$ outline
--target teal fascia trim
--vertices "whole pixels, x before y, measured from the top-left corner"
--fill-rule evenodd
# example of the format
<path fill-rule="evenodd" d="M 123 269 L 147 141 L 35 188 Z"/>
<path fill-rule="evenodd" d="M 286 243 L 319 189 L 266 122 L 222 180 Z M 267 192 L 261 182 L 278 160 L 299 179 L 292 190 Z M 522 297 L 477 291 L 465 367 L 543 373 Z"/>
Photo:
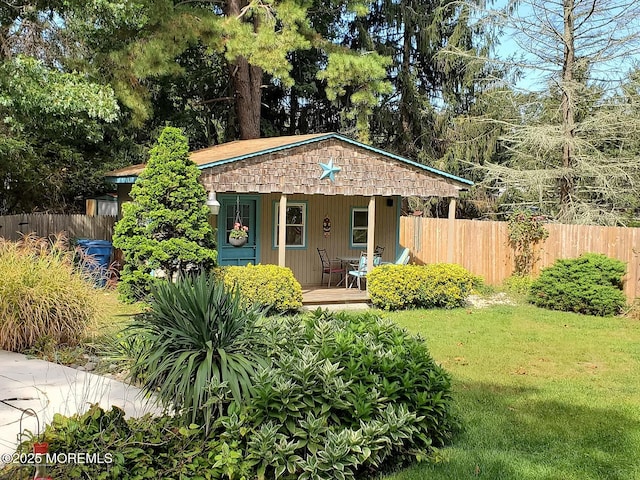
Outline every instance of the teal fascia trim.
<path fill-rule="evenodd" d="M 204 169 L 216 166 L 223 165 L 254 157 L 277 152 L 334 138 L 370 151 L 435 174 L 469 186 L 473 186 L 475 182 L 436 169 L 413 161 L 395 154 L 370 146 L 336 133 L 331 133 L 305 140 L 255 152 L 215 162 L 199 165 L 198 169 Z M 137 176 L 130 176 L 126 177 L 106 177 L 106 180 L 111 183 L 134 183 Z"/>
<path fill-rule="evenodd" d="M 305 212 L 304 235 L 304 244 L 300 246 L 285 246 L 285 250 L 304 250 L 308 249 L 308 200 L 294 200 L 290 201 L 287 201 L 287 205 L 294 204 L 304 204 Z M 276 244 L 277 224 L 278 218 L 278 207 L 279 201 L 274 200 L 272 203 L 274 214 L 273 222 L 272 227 L 272 250 L 278 250 L 278 246 Z"/>
<path fill-rule="evenodd" d="M 335 134 L 328 134 L 322 136 L 313 138 L 276 147 L 255 152 L 248 154 L 235 157 L 224 160 L 209 163 L 197 166 L 201 169 L 204 169 L 216 166 L 223 165 L 250 158 L 276 152 L 285 150 L 332 138 L 337 138 Z"/>
<path fill-rule="evenodd" d="M 107 183 L 122 184 L 133 184 L 137 180 L 138 176 L 117 177 L 113 177 L 109 176 L 104 178 Z"/>
<path fill-rule="evenodd" d="M 470 186 L 474 186 L 474 182 L 436 169 L 413 161 L 395 154 L 367 145 L 338 134 L 333 134 L 328 137 L 337 138 L 346 142 L 382 155 L 419 168 L 427 171 L 450 179 Z"/>

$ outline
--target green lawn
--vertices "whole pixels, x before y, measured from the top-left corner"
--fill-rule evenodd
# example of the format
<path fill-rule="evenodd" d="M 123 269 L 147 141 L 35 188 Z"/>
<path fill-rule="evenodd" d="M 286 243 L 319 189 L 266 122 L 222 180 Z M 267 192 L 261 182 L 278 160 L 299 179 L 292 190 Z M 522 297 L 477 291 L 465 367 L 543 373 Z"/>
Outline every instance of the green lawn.
<path fill-rule="evenodd" d="M 460 479 L 560 479 L 565 480 L 640 479 L 640 321 L 620 318 L 600 318 L 548 311 L 529 306 L 496 306 L 484 309 L 441 311 L 418 310 L 388 314 L 394 321 L 426 339 L 432 354 L 453 376 L 458 409 L 464 428 L 452 445 L 442 451 L 442 461 L 437 464 L 422 464 L 384 477 L 385 480 Z"/>
<path fill-rule="evenodd" d="M 627 480 L 640 479 L 640 321 L 621 318 L 600 318 L 542 310 L 531 306 L 496 306 L 484 309 L 418 310 L 383 314 L 426 339 L 432 354 L 452 375 L 459 414 L 464 427 L 451 446 L 443 450 L 440 464 L 420 464 L 382 478 L 386 480 L 528 479 L 595 480 L 612 479 Z M 114 293 L 105 295 L 105 306 L 109 312 L 93 333 L 99 338 L 127 324 L 140 307 L 119 304 Z"/>

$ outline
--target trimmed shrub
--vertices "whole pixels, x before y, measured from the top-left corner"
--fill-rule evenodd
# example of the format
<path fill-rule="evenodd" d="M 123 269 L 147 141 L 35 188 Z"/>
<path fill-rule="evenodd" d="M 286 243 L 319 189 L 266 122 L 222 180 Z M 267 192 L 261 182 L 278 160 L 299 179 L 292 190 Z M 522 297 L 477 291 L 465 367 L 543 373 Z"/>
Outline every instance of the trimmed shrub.
<path fill-rule="evenodd" d="M 566 311 L 601 316 L 611 316 L 620 313 L 626 303 L 626 298 L 622 290 L 622 278 L 627 270 L 624 263 L 601 254 L 588 253 L 574 259 L 564 259 L 558 260 L 550 267 L 543 270 L 540 276 L 531 286 L 530 302 L 540 307 L 556 310 Z"/>
<path fill-rule="evenodd" d="M 113 246 L 122 250 L 125 261 L 118 288 L 123 300 L 130 302 L 146 298 L 159 275 L 171 279 L 178 276 L 206 271 L 214 266 L 217 256 L 212 228 L 208 222 L 209 210 L 206 204 L 206 191 L 199 181 L 200 171 L 190 158 L 187 139 L 178 128 L 165 127 L 156 144 L 150 151 L 150 159 L 131 189 L 132 201 L 124 203 L 122 217 L 114 226 Z"/>
<path fill-rule="evenodd" d="M 451 381 L 449 375 L 433 361 L 424 342 L 391 322 L 371 314 L 349 315 L 318 311 L 300 317 L 273 317 L 262 326 L 262 339 L 271 359 L 270 365 L 261 367 L 253 377 L 254 395 L 246 399 L 241 409 L 231 408 L 228 395 L 220 389 L 217 401 L 229 406 L 226 414 L 217 417 L 208 425 L 209 431 L 195 425 L 180 425 L 180 416 L 125 420 L 123 412 L 117 409 L 107 413 L 94 406 L 87 414 L 67 418 L 56 415 L 52 424 L 46 427 L 44 437 L 53 452 L 112 453 L 112 464 L 56 464 L 52 470 L 55 478 L 95 478 L 129 480 L 141 478 L 274 479 L 290 480 L 301 479 L 327 480 L 372 477 L 381 469 L 427 458 L 450 440 L 458 425 L 452 412 Z M 29 452 L 30 442 L 20 448 Z"/>
<path fill-rule="evenodd" d="M 272 265 L 262 265 L 235 266 L 221 267 L 216 270 L 216 274 L 220 276 L 228 288 L 237 288 L 244 300 L 250 304 L 264 308 L 269 312 L 285 312 L 298 310 L 302 305 L 302 288 L 289 268 Z"/>
<path fill-rule="evenodd" d="M 431 308 L 454 308 L 464 305 L 465 300 L 475 287 L 481 285 L 481 279 L 473 275 L 461 266 L 454 264 L 431 264 L 422 266 L 414 265 L 383 265 L 374 269 L 367 277 L 369 294 L 374 305 L 387 310 L 392 310 L 412 307 Z"/>
<path fill-rule="evenodd" d="M 143 339 L 142 351 L 132 367 L 131 374 L 134 379 L 142 379 L 143 387 L 147 392 L 157 394 L 165 405 L 187 415 L 190 421 L 197 421 L 209 425 L 219 412 L 219 403 L 210 401 L 216 394 L 215 388 L 223 383 L 227 386 L 238 404 L 250 396 L 252 386 L 250 378 L 257 366 L 264 362 L 256 347 L 255 325 L 260 317 L 258 310 L 247 305 L 236 291 L 228 291 L 223 284 L 211 276 L 204 274 L 196 277 L 190 277 L 173 282 L 158 282 L 152 291 L 152 298 L 149 310 L 138 316 L 138 321 L 128 330 L 128 336 Z"/>
<path fill-rule="evenodd" d="M 20 352 L 33 347 L 45 338 L 56 344 L 76 345 L 82 338 L 91 322 L 95 320 L 99 311 L 92 279 L 81 273 L 74 265 L 74 254 L 63 237 L 59 237 L 54 242 L 33 236 L 27 236 L 15 243 L 0 239 L 0 349 Z"/>

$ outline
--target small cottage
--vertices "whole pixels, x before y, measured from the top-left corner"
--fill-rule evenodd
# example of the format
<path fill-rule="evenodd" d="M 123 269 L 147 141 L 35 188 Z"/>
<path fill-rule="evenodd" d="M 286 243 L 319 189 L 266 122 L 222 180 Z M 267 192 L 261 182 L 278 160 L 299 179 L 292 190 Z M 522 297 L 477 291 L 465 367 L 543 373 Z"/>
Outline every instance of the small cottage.
<path fill-rule="evenodd" d="M 472 182 L 356 141 L 336 133 L 326 133 L 235 141 L 192 152 L 190 157 L 202 171 L 201 182 L 220 205 L 219 213 L 210 219 L 216 229 L 220 265 L 273 264 L 289 267 L 302 285 L 320 284 L 323 272 L 317 249 L 325 249 L 331 258 L 357 258 L 362 251 L 368 252 L 371 263 L 375 247 L 382 247 L 383 261 L 394 261 L 404 247 L 399 244 L 399 224 L 402 196 L 436 196 L 450 198 L 450 219 L 454 216 L 456 199 L 461 191 L 470 188 Z M 118 202 L 128 201 L 130 188 L 145 165 L 137 165 L 110 172 L 106 179 L 118 185 Z M 244 245 L 236 247 L 229 242 L 229 233 L 237 222 L 248 228 L 248 238 Z"/>

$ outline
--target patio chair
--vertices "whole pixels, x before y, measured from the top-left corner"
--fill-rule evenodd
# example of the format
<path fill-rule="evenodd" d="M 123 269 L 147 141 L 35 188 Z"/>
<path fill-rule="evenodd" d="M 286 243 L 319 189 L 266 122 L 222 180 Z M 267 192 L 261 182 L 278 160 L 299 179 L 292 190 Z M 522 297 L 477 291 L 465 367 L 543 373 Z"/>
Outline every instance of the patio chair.
<path fill-rule="evenodd" d="M 361 289 L 361 280 L 366 279 L 367 271 L 367 253 L 362 252 L 359 262 L 357 266 L 357 270 L 349 270 L 347 279 L 348 287 L 350 289 L 353 285 L 354 281 L 358 281 L 357 282 L 358 289 Z M 374 255 L 374 267 L 380 265 L 381 261 L 381 257 L 378 255 Z M 348 283 L 349 277 L 354 277 L 351 281 L 351 283 Z M 353 265 L 354 268 L 356 265 Z"/>
<path fill-rule="evenodd" d="M 409 248 L 405 248 L 398 258 L 394 263 L 398 265 L 407 265 L 410 259 L 410 250 Z"/>
<path fill-rule="evenodd" d="M 397 260 L 394 262 L 382 262 L 383 265 L 395 264 L 398 265 L 407 265 L 410 259 L 410 252 L 409 248 L 405 248 L 399 256 Z"/>
<path fill-rule="evenodd" d="M 374 255 L 382 256 L 385 249 L 385 247 L 378 245 L 377 245 L 374 250 Z"/>
<path fill-rule="evenodd" d="M 336 259 L 334 260 L 330 260 L 328 255 L 326 249 L 322 249 L 318 248 L 318 253 L 320 257 L 322 265 L 322 275 L 321 284 L 325 283 L 324 282 L 324 275 L 328 275 L 328 289 L 331 284 L 331 278 L 333 274 L 338 274 L 342 277 L 345 273 L 345 270 L 342 266 L 342 262 Z"/>

